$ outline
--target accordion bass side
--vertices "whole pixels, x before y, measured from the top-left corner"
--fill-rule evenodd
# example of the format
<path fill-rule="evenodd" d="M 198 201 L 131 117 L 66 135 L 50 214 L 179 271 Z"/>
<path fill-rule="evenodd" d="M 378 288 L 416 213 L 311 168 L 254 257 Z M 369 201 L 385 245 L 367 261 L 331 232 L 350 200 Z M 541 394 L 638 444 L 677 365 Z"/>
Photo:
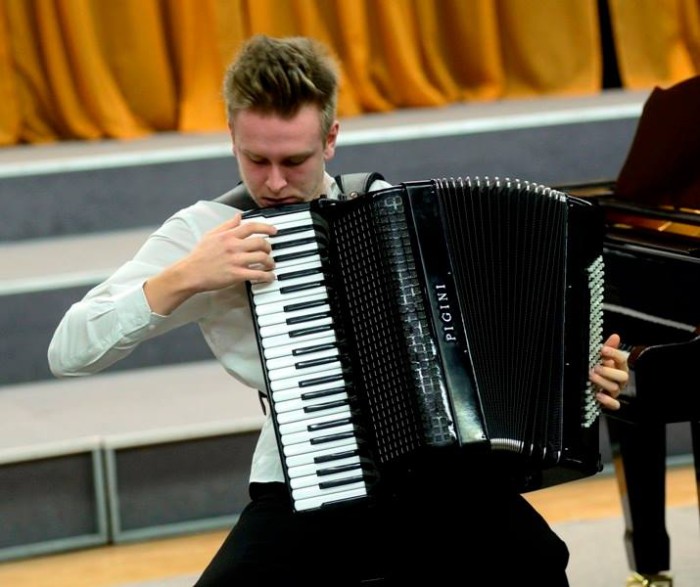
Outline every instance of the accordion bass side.
<path fill-rule="evenodd" d="M 587 375 L 598 359 L 602 342 L 603 220 L 597 206 L 548 187 L 517 180 L 461 178 L 409 182 L 349 200 L 320 199 L 309 203 L 247 212 L 243 218 L 275 224 L 279 231 L 270 239 L 276 264 L 276 282 L 249 286 L 249 295 L 285 477 L 296 512 L 379 497 L 401 483 L 416 460 L 435 453 L 455 454 L 455 467 L 484 459 L 506 469 L 523 492 L 589 476 L 602 470 L 599 449 L 599 406 Z"/>

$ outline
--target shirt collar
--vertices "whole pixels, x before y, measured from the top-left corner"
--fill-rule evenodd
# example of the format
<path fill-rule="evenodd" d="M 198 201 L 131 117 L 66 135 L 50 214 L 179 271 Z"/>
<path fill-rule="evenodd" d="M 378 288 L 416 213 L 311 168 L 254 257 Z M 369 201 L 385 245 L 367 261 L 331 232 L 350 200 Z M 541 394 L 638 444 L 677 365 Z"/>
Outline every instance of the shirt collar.
<path fill-rule="evenodd" d="M 324 172 L 324 192 L 329 199 L 338 199 L 340 195 L 340 189 L 335 180 L 328 172 Z"/>

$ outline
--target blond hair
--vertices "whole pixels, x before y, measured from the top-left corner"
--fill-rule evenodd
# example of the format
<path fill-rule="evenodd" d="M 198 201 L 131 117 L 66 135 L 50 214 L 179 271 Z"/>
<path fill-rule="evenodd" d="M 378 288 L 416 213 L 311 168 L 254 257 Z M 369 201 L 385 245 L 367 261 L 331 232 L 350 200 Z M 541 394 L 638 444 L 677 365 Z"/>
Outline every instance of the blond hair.
<path fill-rule="evenodd" d="M 314 39 L 303 37 L 275 38 L 264 35 L 256 35 L 246 41 L 232 63 L 228 67 L 224 78 L 223 91 L 229 121 L 232 121 L 236 112 L 246 109 L 288 117 L 295 115 L 301 107 L 311 103 L 317 105 L 321 112 L 321 128 L 323 136 L 327 135 L 336 117 L 338 84 L 339 77 L 337 64 L 325 46 Z"/>

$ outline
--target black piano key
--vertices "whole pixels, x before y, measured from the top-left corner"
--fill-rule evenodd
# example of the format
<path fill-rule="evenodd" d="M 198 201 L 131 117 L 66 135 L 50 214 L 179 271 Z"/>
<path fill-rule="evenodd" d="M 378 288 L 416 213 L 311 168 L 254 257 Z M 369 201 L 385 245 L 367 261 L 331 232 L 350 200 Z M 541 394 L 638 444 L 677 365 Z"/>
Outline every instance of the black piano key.
<path fill-rule="evenodd" d="M 328 303 L 328 299 L 326 298 L 322 300 L 304 302 L 300 302 L 283 306 L 283 311 L 286 313 L 290 313 L 294 311 L 307 309 L 322 306 Z"/>
<path fill-rule="evenodd" d="M 310 392 L 304 393 L 300 396 L 302 400 L 307 400 L 316 399 L 321 397 L 325 397 L 339 393 L 344 392 L 347 388 L 344 386 L 338 387 Z"/>
<path fill-rule="evenodd" d="M 304 336 L 309 334 L 313 334 L 332 330 L 332 325 L 323 325 L 325 326 L 320 326 L 308 328 L 303 328 L 289 332 L 288 336 L 291 338 L 296 337 Z"/>
<path fill-rule="evenodd" d="M 299 381 L 298 387 L 310 387 L 321 384 L 343 380 L 344 376 L 341 374 L 335 375 L 324 376 L 306 380 Z"/>
<path fill-rule="evenodd" d="M 276 237 L 280 236 L 284 236 L 301 232 L 306 232 L 312 228 L 312 224 L 310 222 L 309 224 L 298 226 L 283 228 L 279 228 L 275 235 Z"/>
<path fill-rule="evenodd" d="M 302 284 L 291 286 L 282 287 L 278 290 L 282 294 L 288 294 L 292 293 L 316 288 L 324 284 L 324 280 L 323 278 L 316 282 Z"/>
<path fill-rule="evenodd" d="M 325 312 L 320 312 L 292 318 L 288 318 L 285 322 L 286 324 L 291 325 L 299 324 L 320 319 L 324 318 L 331 317 L 331 311 Z"/>
<path fill-rule="evenodd" d="M 323 411 L 337 407 L 349 405 L 349 399 L 345 398 L 347 399 L 343 399 L 331 402 L 309 406 L 304 407 L 303 410 L 305 413 L 312 414 L 321 411 Z"/>
<path fill-rule="evenodd" d="M 281 281 L 298 278 L 316 274 L 322 273 L 322 270 L 319 266 L 314 268 L 306 269 L 302 270 L 290 271 L 282 273 L 278 273 L 276 277 L 278 281 Z"/>
<path fill-rule="evenodd" d="M 319 437 L 310 439 L 309 443 L 312 445 L 317 445 L 338 440 L 342 440 L 351 439 L 355 437 L 354 431 L 346 432 Z"/>
<path fill-rule="evenodd" d="M 339 355 L 334 355 L 334 356 L 322 358 L 306 361 L 302 361 L 294 364 L 294 367 L 299 370 L 312 367 L 328 364 L 334 363 L 339 360 Z"/>
<path fill-rule="evenodd" d="M 316 473 L 319 476 L 325 476 L 339 473 L 353 470 L 362 469 L 362 463 L 354 463 L 352 464 L 340 465 L 317 470 Z"/>
<path fill-rule="evenodd" d="M 318 256 L 318 251 L 311 250 L 309 251 L 305 251 L 293 253 L 289 253 L 280 255 L 275 255 L 275 262 L 280 263 L 290 260 L 302 259 L 302 258 L 314 256 Z"/>
<path fill-rule="evenodd" d="M 330 481 L 323 481 L 317 486 L 321 489 L 329 489 L 355 483 L 360 482 L 365 480 L 363 475 L 357 475 L 359 476 L 352 477 L 345 479 Z"/>
<path fill-rule="evenodd" d="M 337 343 L 326 343 L 292 350 L 292 356 L 299 356 L 318 352 L 335 348 L 337 348 Z"/>
<path fill-rule="evenodd" d="M 313 424 L 307 426 L 307 430 L 310 432 L 325 430 L 345 425 L 352 423 L 352 417 L 346 417 L 330 421 L 321 423 Z"/>
<path fill-rule="evenodd" d="M 355 456 L 359 456 L 360 453 L 358 449 L 354 449 L 331 454 L 314 457 L 313 461 L 315 464 L 319 464 L 326 463 L 351 457 Z"/>

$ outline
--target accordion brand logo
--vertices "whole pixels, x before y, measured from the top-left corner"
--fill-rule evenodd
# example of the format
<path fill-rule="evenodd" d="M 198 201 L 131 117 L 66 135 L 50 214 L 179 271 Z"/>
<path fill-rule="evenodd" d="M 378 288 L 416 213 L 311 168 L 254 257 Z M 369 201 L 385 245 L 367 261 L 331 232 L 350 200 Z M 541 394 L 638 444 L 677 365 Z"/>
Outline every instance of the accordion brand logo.
<path fill-rule="evenodd" d="M 454 318 L 452 311 L 451 312 L 450 300 L 446 286 L 443 284 L 435 284 L 434 289 L 438 305 L 438 315 L 442 324 L 443 337 L 446 342 L 456 342 L 457 340 L 455 333 Z"/>

